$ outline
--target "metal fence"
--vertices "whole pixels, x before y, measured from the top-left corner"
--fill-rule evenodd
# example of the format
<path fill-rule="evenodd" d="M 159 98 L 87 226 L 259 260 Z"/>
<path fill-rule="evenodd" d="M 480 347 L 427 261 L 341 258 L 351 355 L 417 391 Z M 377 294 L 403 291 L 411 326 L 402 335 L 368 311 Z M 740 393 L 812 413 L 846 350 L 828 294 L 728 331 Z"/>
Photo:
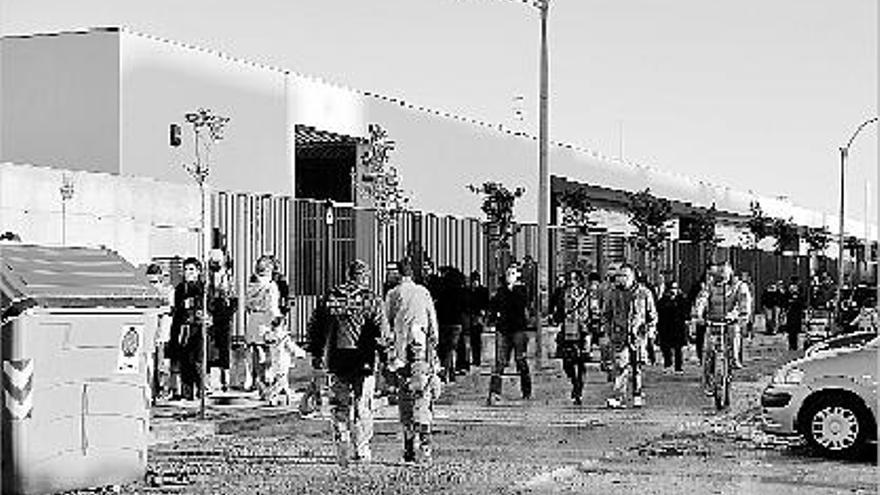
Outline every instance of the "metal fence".
<path fill-rule="evenodd" d="M 479 270 L 490 289 L 496 288 L 499 277 L 498 268 L 511 260 L 523 261 L 527 256 L 536 259 L 537 226 L 524 223 L 510 242 L 510 252 L 497 259 L 489 244 L 484 222 L 474 218 L 465 218 L 410 211 L 399 213 L 386 225 L 380 226 L 374 210 L 346 204 L 332 205 L 318 201 L 279 196 L 216 192 L 212 198 L 212 223 L 216 241 L 231 257 L 235 288 L 240 297 L 234 332 L 239 338 L 244 332 L 244 295 L 257 258 L 263 254 L 274 254 L 280 262 L 282 273 L 290 283 L 292 306 L 288 322 L 298 340 L 304 340 L 306 324 L 321 294 L 330 286 L 343 280 L 347 264 L 357 257 L 371 264 L 373 290 L 381 291 L 386 264 L 420 252 L 438 267 L 449 265 L 468 273 Z M 573 236 L 562 228 L 552 227 L 550 231 L 550 290 L 556 273 L 574 268 L 603 272 L 609 263 L 636 259 L 624 235 L 605 232 L 590 232 Z M 808 258 L 731 248 L 723 252 L 737 271 L 749 273 L 758 291 L 771 280 L 787 280 L 796 274 L 806 282 L 809 268 Z M 693 287 L 703 273 L 707 257 L 696 245 L 682 241 L 669 241 L 660 258 L 660 271 L 678 280 L 685 291 Z M 819 263 L 834 277 L 836 267 L 820 258 Z"/>

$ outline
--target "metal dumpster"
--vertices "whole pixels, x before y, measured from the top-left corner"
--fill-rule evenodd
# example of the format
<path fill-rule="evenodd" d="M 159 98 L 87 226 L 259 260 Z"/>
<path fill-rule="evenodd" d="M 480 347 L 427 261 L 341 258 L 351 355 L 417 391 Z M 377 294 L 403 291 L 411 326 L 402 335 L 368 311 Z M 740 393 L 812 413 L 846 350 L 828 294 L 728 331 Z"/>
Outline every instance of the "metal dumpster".
<path fill-rule="evenodd" d="M 162 297 L 148 284 L 144 276 L 120 256 L 108 250 L 0 244 L 0 351 L 3 391 L 0 434 L 3 494 L 39 494 L 124 483 L 142 478 L 146 470 L 149 423 L 149 392 L 146 368 Z"/>

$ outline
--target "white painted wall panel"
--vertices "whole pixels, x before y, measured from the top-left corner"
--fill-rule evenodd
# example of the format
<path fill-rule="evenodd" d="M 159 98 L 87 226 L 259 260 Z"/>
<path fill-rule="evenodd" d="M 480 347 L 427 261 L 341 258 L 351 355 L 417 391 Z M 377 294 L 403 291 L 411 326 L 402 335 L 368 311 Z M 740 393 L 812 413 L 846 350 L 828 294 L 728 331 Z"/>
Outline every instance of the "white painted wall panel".
<path fill-rule="evenodd" d="M 184 125 L 183 146 L 176 148 L 169 147 L 169 125 L 173 122 L 185 124 L 184 115 L 203 107 L 231 118 L 223 140 L 219 142 L 212 153 L 210 183 L 220 189 L 292 194 L 292 162 L 288 159 L 287 138 L 287 108 L 285 97 L 285 77 L 282 72 L 223 57 L 213 53 L 134 33 L 123 31 L 121 36 L 122 174 L 150 177 L 169 182 L 188 184 L 194 182 L 180 165 L 194 161 L 192 129 Z"/>
<path fill-rule="evenodd" d="M 41 164 L 79 170 L 114 172 L 119 168 L 119 66 L 118 31 L 95 30 L 88 33 L 70 33 L 24 37 L 9 37 L 2 39 L 2 94 L 0 98 L 0 129 L 3 146 L 0 161 Z"/>

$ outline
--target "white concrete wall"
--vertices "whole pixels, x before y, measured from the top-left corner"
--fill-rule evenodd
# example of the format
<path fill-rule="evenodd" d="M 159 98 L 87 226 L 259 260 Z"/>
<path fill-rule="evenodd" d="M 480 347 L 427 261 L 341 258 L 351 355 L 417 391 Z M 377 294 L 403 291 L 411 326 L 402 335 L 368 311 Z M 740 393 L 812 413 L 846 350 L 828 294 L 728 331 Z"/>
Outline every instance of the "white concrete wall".
<path fill-rule="evenodd" d="M 69 176 L 74 186 L 74 196 L 66 203 L 66 244 L 72 246 L 106 246 L 117 251 L 136 266 L 158 256 L 198 256 L 199 196 L 196 186 L 165 183 L 150 179 L 125 177 L 112 174 L 60 170 L 56 168 L 0 163 L 0 232 L 11 231 L 17 233 L 24 243 L 60 245 L 62 240 L 62 202 L 59 190 L 65 175 Z"/>
<path fill-rule="evenodd" d="M 96 30 L 88 33 L 73 33 L 2 38 L 2 94 L 0 98 L 0 139 L 3 143 L 0 160 L 24 163 L 34 163 L 80 170 L 116 172 L 119 164 L 119 66 L 118 31 Z"/>
<path fill-rule="evenodd" d="M 284 194 L 292 194 L 293 162 L 288 153 L 286 89 L 285 74 L 281 71 L 228 58 L 215 53 L 123 30 L 121 37 L 121 98 L 122 174 L 151 177 L 176 183 L 193 183 L 181 165 L 194 160 L 192 129 L 185 123 L 184 114 L 202 107 L 231 118 L 222 141 L 218 142 L 212 153 L 210 183 L 216 189 Z M 169 126 L 173 121 L 183 125 L 183 146 L 176 148 L 169 147 Z"/>

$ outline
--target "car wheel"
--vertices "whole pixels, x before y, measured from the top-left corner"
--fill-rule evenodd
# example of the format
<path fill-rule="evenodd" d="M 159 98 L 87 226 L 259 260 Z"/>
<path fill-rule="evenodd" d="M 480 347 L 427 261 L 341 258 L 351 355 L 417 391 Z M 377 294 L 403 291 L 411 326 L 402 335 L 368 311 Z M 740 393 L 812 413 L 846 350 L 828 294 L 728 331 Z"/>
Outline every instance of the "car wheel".
<path fill-rule="evenodd" d="M 852 399 L 844 396 L 835 395 L 822 398 L 811 406 L 804 416 L 803 430 L 808 443 L 827 457 L 850 457 L 861 451 L 866 442 L 869 427 L 868 414 L 863 407 Z"/>

